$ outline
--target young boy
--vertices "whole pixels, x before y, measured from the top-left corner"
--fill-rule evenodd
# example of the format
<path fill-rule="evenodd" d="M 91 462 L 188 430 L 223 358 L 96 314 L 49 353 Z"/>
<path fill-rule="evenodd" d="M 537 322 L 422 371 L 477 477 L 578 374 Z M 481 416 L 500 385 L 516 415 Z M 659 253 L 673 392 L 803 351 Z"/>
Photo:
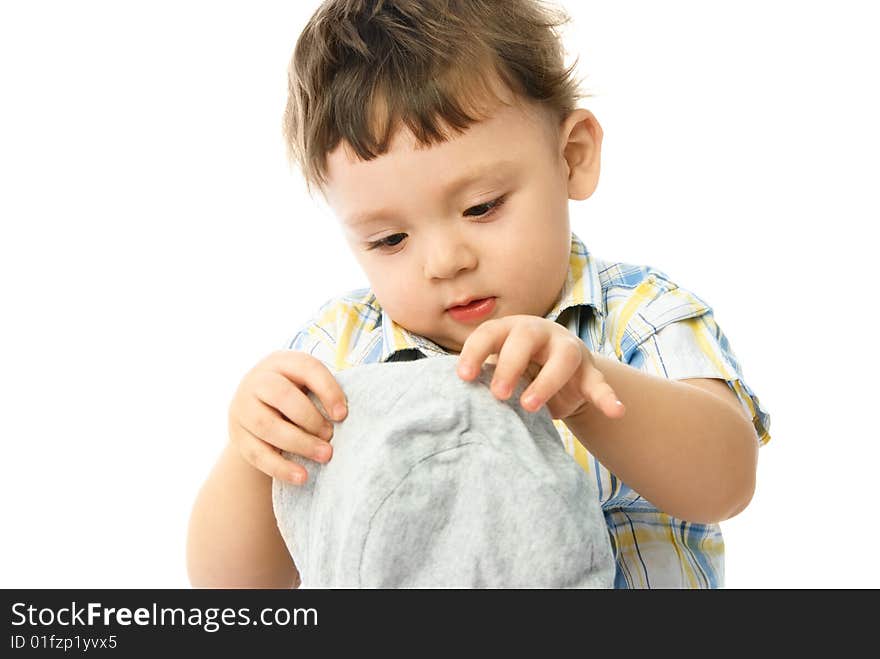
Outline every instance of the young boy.
<path fill-rule="evenodd" d="M 190 526 L 187 564 L 193 585 L 283 587 L 298 584 L 298 574 L 278 530 L 271 506 L 272 477 L 302 483 L 306 470 L 281 456 L 282 449 L 322 463 L 331 459 L 332 426 L 307 398 L 312 391 L 335 422 L 345 419 L 345 399 L 333 374 L 360 364 L 459 354 L 458 375 L 472 382 L 484 362 L 496 363 L 491 393 L 505 401 L 522 374 L 534 378 L 518 401 L 531 413 L 547 406 L 567 452 L 596 480 L 616 563 L 615 588 L 713 588 L 723 586 L 723 541 L 718 523 L 743 511 L 754 491 L 758 447 L 768 441 L 769 416 L 744 380 L 739 364 L 709 305 L 654 268 L 597 259 L 570 229 L 567 201 L 588 199 L 598 185 L 602 129 L 590 111 L 577 107 L 578 88 L 564 62 L 556 28 L 565 20 L 532 0 L 328 0 L 315 12 L 299 39 L 291 63 L 284 135 L 310 187 L 317 186 L 341 222 L 347 241 L 371 286 L 328 301 L 284 350 L 269 355 L 244 377 L 229 408 L 229 443 L 195 502 Z"/>

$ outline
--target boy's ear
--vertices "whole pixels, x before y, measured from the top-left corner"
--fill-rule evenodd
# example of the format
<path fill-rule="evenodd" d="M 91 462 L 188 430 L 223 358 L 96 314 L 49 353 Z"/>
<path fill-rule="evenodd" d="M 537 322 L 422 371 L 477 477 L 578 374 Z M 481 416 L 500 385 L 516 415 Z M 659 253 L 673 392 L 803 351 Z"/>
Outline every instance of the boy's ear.
<path fill-rule="evenodd" d="M 562 123 L 560 135 L 561 143 L 561 153 L 566 165 L 569 199 L 580 200 L 588 198 L 594 191 L 598 183 L 600 167 L 600 156 L 603 131 L 593 114 L 585 109 L 576 109 L 569 114 Z"/>

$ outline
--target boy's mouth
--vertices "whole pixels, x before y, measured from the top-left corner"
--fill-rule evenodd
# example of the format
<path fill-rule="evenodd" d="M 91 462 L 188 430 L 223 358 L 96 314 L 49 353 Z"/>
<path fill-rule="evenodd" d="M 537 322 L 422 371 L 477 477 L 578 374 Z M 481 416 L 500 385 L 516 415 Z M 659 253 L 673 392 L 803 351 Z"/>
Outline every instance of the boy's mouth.
<path fill-rule="evenodd" d="M 461 322 L 472 322 L 483 318 L 491 314 L 495 307 L 496 301 L 496 297 L 486 297 L 488 298 L 473 299 L 462 304 L 449 307 L 447 311 L 454 320 Z"/>

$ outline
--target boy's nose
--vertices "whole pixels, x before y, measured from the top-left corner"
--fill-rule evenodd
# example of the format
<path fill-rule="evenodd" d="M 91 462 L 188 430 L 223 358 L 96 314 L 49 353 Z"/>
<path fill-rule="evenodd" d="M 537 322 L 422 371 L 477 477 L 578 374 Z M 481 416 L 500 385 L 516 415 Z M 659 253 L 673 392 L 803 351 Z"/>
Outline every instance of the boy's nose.
<path fill-rule="evenodd" d="M 475 251 L 463 241 L 452 238 L 438 239 L 432 241 L 425 261 L 424 272 L 427 279 L 449 279 L 464 271 L 473 269 L 477 264 L 477 259 Z"/>

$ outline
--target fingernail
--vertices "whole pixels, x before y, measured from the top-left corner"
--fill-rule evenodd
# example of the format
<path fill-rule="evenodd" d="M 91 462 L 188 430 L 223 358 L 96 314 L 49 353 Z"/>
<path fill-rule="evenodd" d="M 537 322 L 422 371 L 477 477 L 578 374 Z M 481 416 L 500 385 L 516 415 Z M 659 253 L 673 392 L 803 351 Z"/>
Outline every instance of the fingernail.
<path fill-rule="evenodd" d="M 331 425 L 326 425 L 321 428 L 320 436 L 324 439 L 329 441 L 333 434 L 333 429 Z"/>
<path fill-rule="evenodd" d="M 334 406 L 333 411 L 333 415 L 334 419 L 338 421 L 343 419 L 346 413 L 346 407 L 343 403 L 339 403 Z"/>
<path fill-rule="evenodd" d="M 472 366 L 464 364 L 460 364 L 458 368 L 458 372 L 461 377 L 468 378 L 474 374 L 474 370 Z"/>
<path fill-rule="evenodd" d="M 298 472 L 291 474 L 290 479 L 292 483 L 299 485 L 303 484 L 305 479 L 303 474 Z"/>
<path fill-rule="evenodd" d="M 536 395 L 531 394 L 526 396 L 523 402 L 524 406 L 528 409 L 536 409 L 540 406 L 538 398 Z"/>
<path fill-rule="evenodd" d="M 322 462 L 327 460 L 330 456 L 330 447 L 326 445 L 320 445 L 314 449 L 314 455 L 316 459 Z"/>

